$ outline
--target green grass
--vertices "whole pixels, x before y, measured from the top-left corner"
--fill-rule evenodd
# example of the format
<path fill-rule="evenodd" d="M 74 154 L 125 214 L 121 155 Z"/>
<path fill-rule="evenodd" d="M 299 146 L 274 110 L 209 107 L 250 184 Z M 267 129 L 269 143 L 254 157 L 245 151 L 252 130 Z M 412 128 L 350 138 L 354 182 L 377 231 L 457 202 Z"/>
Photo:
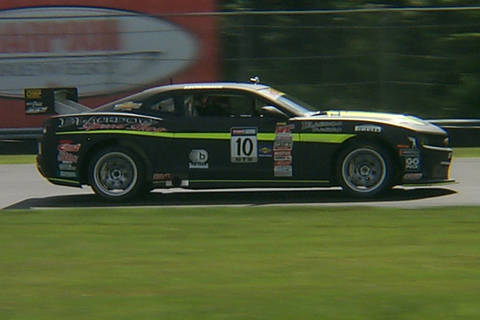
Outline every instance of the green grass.
<path fill-rule="evenodd" d="M 454 148 L 454 157 L 457 158 L 461 158 L 480 157 L 480 148 Z"/>
<path fill-rule="evenodd" d="M 19 210 L 0 211 L 0 319 L 303 319 L 480 319 L 480 208 L 471 207 L 459 208 L 410 209 L 332 208 L 306 207 L 273 207 L 122 209 Z"/>
<path fill-rule="evenodd" d="M 35 155 L 0 155 L 0 165 L 3 164 L 34 164 L 35 162 Z"/>

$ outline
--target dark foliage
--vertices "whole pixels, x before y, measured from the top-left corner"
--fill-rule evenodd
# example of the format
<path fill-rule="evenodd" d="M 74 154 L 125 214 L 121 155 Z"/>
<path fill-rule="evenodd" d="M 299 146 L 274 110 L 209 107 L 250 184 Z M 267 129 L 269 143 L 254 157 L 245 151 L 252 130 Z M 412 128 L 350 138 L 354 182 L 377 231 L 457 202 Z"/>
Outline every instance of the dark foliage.
<path fill-rule="evenodd" d="M 262 81 L 297 96 L 321 109 L 358 109 L 386 111 L 414 114 L 428 118 L 480 118 L 480 16 L 480 7 L 474 7 L 477 1 L 405 0 L 392 1 L 278 0 L 261 1 L 249 0 L 225 0 L 221 3 L 222 11 L 238 13 L 220 16 L 220 33 L 223 44 L 223 80 L 244 81 L 253 75 L 259 75 Z"/>

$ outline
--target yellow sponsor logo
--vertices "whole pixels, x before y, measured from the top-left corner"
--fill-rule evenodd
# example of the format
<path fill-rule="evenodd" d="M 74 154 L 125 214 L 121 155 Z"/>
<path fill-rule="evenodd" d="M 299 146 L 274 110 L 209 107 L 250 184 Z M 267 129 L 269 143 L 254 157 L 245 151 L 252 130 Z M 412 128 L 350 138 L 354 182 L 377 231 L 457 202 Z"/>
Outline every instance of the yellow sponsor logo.
<path fill-rule="evenodd" d="M 40 89 L 26 89 L 25 92 L 25 98 L 30 99 L 40 99 L 42 95 L 42 90 Z"/>

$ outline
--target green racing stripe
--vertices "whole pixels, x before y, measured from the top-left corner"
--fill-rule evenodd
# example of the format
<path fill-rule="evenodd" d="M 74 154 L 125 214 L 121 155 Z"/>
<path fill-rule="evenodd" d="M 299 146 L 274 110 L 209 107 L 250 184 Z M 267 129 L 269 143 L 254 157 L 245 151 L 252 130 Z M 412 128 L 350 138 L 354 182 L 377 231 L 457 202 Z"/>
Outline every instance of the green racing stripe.
<path fill-rule="evenodd" d="M 132 135 L 163 138 L 180 139 L 201 139 L 224 140 L 231 140 L 231 133 L 211 132 L 190 133 L 188 132 L 149 132 L 129 130 L 92 130 L 90 131 L 75 131 L 57 132 L 56 135 L 61 136 L 65 135 L 104 134 Z M 328 143 L 339 144 L 355 136 L 355 134 L 331 133 L 292 133 L 293 142 L 321 143 Z M 275 141 L 276 135 L 275 133 L 258 133 L 256 138 L 260 141 Z"/>
<path fill-rule="evenodd" d="M 80 135 L 89 134 L 116 134 L 133 135 L 155 137 L 165 138 L 188 139 L 204 139 L 227 140 L 231 139 L 231 133 L 211 132 L 192 133 L 186 132 L 148 132 L 129 130 L 92 130 L 90 131 L 75 131 L 57 132 L 56 135 L 75 135 L 82 134 Z M 257 135 L 257 139 L 263 141 L 274 141 L 276 135 L 272 133 L 260 133 Z M 293 139 L 298 141 L 298 134 L 297 139 Z"/>
<path fill-rule="evenodd" d="M 329 133 L 302 133 L 300 136 L 300 141 L 303 142 L 330 143 L 339 144 L 355 136 L 355 134 L 345 134 L 333 133 L 335 134 Z"/>

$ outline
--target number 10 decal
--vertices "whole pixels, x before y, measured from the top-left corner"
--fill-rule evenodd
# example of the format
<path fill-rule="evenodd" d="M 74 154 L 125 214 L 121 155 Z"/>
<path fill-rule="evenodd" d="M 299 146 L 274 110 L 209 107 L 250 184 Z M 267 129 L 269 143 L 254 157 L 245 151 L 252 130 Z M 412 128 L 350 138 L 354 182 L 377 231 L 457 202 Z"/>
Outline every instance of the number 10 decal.
<path fill-rule="evenodd" d="M 230 144 L 231 156 L 231 163 L 254 163 L 258 162 L 257 128 L 231 128 L 231 140 Z"/>

